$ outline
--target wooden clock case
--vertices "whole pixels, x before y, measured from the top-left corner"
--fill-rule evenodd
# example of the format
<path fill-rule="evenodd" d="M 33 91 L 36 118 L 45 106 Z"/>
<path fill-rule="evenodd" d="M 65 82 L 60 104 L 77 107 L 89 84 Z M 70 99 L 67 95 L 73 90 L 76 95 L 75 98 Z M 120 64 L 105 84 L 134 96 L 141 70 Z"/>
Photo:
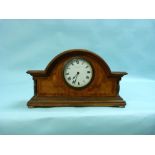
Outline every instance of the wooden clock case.
<path fill-rule="evenodd" d="M 55 57 L 47 66 L 44 71 L 33 70 L 35 71 L 26 71 L 33 77 L 34 83 L 34 95 L 28 103 L 28 107 L 50 107 L 57 106 L 55 107 L 62 106 L 113 106 L 124 107 L 126 104 L 124 100 L 119 96 L 119 88 L 120 88 L 119 84 L 121 77 L 127 74 L 126 72 L 112 72 L 106 62 L 100 57 L 94 53 L 87 50 L 81 49 L 74 49 L 72 50 L 68 50 L 63 52 Z M 90 84 L 84 88 L 76 89 L 69 86 L 65 82 L 63 74 L 64 66 L 67 61 L 74 57 L 79 57 L 84 59 L 90 62 L 93 68 L 94 76 Z"/>

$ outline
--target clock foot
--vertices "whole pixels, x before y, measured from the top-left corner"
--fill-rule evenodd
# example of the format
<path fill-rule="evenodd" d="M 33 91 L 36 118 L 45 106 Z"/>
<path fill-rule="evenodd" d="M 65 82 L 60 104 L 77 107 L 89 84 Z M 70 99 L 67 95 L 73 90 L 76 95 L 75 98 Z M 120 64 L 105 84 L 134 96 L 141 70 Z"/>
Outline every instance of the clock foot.
<path fill-rule="evenodd" d="M 34 108 L 34 106 L 28 106 L 28 108 Z"/>
<path fill-rule="evenodd" d="M 119 108 L 125 108 L 125 106 L 121 106 L 123 105 L 119 106 Z"/>

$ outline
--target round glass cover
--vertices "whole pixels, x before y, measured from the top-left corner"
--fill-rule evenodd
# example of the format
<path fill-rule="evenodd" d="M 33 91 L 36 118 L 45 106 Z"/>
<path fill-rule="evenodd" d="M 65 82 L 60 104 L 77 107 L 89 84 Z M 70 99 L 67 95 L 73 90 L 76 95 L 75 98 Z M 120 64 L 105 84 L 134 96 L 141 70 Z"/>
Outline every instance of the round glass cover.
<path fill-rule="evenodd" d="M 74 58 L 70 60 L 65 64 L 64 71 L 64 78 L 67 83 L 71 86 L 75 88 L 79 88 L 84 87 L 88 85 L 92 79 L 93 75 L 93 70 L 91 64 L 86 60 L 82 58 Z"/>

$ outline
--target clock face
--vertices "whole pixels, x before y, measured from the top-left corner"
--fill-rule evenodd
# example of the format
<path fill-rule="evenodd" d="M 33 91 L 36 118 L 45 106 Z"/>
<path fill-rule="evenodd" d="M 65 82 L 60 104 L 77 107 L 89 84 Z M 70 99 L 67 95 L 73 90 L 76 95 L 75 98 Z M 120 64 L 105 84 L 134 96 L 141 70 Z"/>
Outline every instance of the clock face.
<path fill-rule="evenodd" d="M 67 63 L 64 68 L 64 78 L 67 83 L 71 86 L 75 88 L 81 88 L 86 86 L 91 82 L 93 75 L 93 70 L 91 64 L 86 60 L 82 58 L 74 58 L 67 62 Z"/>

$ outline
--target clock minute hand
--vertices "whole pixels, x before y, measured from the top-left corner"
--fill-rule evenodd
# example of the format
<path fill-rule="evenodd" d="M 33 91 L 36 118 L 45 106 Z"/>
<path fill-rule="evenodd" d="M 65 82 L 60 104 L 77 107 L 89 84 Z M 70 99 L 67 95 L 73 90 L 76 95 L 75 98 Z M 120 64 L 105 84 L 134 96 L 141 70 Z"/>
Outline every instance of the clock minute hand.
<path fill-rule="evenodd" d="M 72 78 L 75 79 L 79 74 L 79 72 L 77 72 L 77 74 Z"/>
<path fill-rule="evenodd" d="M 78 73 L 75 80 L 75 84 L 78 76 Z"/>
<path fill-rule="evenodd" d="M 71 82 L 75 84 L 77 79 L 78 73 L 74 78 L 73 82 Z"/>
<path fill-rule="evenodd" d="M 77 72 L 77 74 L 72 78 L 74 79 L 72 83 L 76 83 L 77 78 L 79 74 L 79 72 Z"/>
<path fill-rule="evenodd" d="M 76 78 L 78 74 L 77 74 L 72 78 L 75 79 Z"/>

